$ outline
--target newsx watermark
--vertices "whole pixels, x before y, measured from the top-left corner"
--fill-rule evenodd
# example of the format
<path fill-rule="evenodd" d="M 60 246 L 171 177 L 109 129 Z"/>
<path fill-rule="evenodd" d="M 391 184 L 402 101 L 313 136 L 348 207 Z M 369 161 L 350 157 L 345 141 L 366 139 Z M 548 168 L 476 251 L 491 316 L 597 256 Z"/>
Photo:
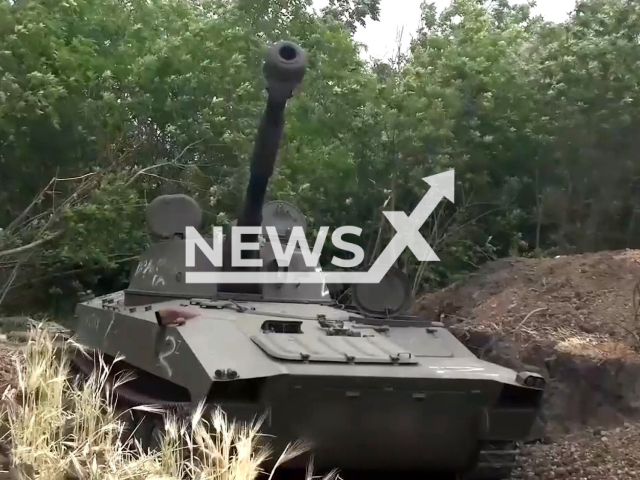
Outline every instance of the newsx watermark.
<path fill-rule="evenodd" d="M 308 271 L 214 271 L 208 272 L 186 271 L 185 282 L 201 284 L 220 283 L 250 284 L 351 283 L 379 283 L 407 246 L 419 261 L 434 262 L 440 260 L 419 230 L 444 197 L 454 203 L 455 175 L 453 169 L 421 179 L 431 187 L 409 216 L 403 211 L 383 211 L 385 216 L 396 231 L 395 235 L 370 268 L 366 271 L 341 271 L 323 272 L 319 267 L 319 258 L 330 228 L 321 226 L 312 250 L 309 246 L 302 227 L 294 227 L 286 245 L 281 244 L 275 227 L 231 227 L 231 267 L 262 267 L 262 258 L 241 259 L 241 250 L 259 250 L 260 242 L 242 242 L 242 236 L 246 234 L 260 235 L 265 232 L 270 241 L 279 267 L 288 267 L 298 244 Z M 209 243 L 194 227 L 187 227 L 185 233 L 185 256 L 187 269 L 195 267 L 196 247 L 204 254 L 214 267 L 219 268 L 223 263 L 223 249 L 224 239 L 221 227 L 213 227 L 213 234 Z M 354 226 L 344 226 L 335 229 L 331 236 L 333 244 L 340 249 L 353 253 L 354 257 L 348 260 L 335 257 L 330 262 L 340 268 L 355 268 L 364 261 L 364 251 L 359 245 L 345 241 L 341 236 L 349 234 L 361 235 L 362 229 Z"/>

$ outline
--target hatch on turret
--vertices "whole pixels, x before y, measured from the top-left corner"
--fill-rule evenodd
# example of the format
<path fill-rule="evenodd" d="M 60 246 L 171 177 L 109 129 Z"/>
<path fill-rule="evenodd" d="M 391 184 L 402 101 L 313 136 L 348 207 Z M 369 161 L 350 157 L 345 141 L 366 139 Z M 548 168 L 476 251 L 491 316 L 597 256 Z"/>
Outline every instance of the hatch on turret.
<path fill-rule="evenodd" d="M 414 355 L 371 329 L 362 329 L 359 336 L 341 335 L 330 334 L 324 331 L 309 333 L 278 333 L 273 331 L 264 331 L 251 337 L 252 341 L 258 345 L 263 351 L 272 357 L 282 360 L 305 362 L 330 362 L 358 364 L 417 364 L 418 362 Z"/>

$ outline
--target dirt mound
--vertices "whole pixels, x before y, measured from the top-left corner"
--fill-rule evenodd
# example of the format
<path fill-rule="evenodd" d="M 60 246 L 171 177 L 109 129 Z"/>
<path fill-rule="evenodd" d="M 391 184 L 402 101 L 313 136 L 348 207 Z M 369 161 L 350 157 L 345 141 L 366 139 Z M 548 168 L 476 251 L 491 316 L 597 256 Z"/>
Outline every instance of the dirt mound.
<path fill-rule="evenodd" d="M 547 444 L 531 445 L 528 449 L 521 478 L 622 479 L 638 478 L 640 441 L 640 327 L 638 323 L 640 295 L 636 285 L 640 279 L 640 251 L 627 250 L 544 259 L 503 259 L 486 265 L 473 276 L 446 289 L 423 297 L 416 303 L 416 313 L 429 319 L 443 321 L 479 357 L 512 368 L 534 368 L 545 375 L 548 381 L 541 421 L 545 427 Z"/>
<path fill-rule="evenodd" d="M 461 324 L 476 331 L 503 333 L 520 347 L 532 342 L 553 343 L 560 351 L 599 358 L 639 357 L 640 336 L 634 305 L 634 288 L 640 276 L 640 251 L 619 251 L 539 260 L 529 259 L 509 259 L 493 262 L 481 269 L 467 281 L 422 298 L 417 305 L 418 312 L 423 316 L 434 319 L 440 318 L 449 325 Z"/>
<path fill-rule="evenodd" d="M 551 434 L 572 433 L 586 426 L 596 428 L 615 428 L 627 421 L 640 421 L 640 385 L 636 380 L 640 375 L 640 339 L 638 331 L 635 288 L 640 276 L 640 251 L 628 250 L 545 259 L 504 259 L 486 265 L 467 280 L 420 299 L 415 308 L 421 316 L 445 322 L 479 357 L 513 368 L 534 366 L 551 380 L 545 400 L 544 419 Z"/>

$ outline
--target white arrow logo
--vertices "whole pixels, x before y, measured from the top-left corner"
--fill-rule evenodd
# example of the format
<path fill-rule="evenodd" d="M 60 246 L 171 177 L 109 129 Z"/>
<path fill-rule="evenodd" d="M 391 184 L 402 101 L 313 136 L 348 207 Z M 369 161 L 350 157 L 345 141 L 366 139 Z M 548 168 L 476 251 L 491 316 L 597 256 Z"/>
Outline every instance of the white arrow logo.
<path fill-rule="evenodd" d="M 399 211 L 387 211 L 383 212 L 397 233 L 368 271 L 364 272 L 322 272 L 317 270 L 305 272 L 269 272 L 265 271 L 255 272 L 186 272 L 186 283 L 303 283 L 324 284 L 337 283 L 350 284 L 379 283 L 405 249 L 409 248 L 419 261 L 435 262 L 440 260 L 428 243 L 420 233 L 420 229 L 444 197 L 454 203 L 455 180 L 454 169 L 442 173 L 422 178 L 431 187 L 409 216 Z"/>
<path fill-rule="evenodd" d="M 386 217 L 396 230 L 397 233 L 367 273 L 372 274 L 381 271 L 383 276 L 393 265 L 404 250 L 408 246 L 419 261 L 439 261 L 439 258 L 428 243 L 420 233 L 419 230 L 436 208 L 443 196 L 454 203 L 454 169 L 443 173 L 421 179 L 432 187 L 418 204 L 409 217 L 404 212 L 396 211 L 387 211 L 383 212 Z"/>

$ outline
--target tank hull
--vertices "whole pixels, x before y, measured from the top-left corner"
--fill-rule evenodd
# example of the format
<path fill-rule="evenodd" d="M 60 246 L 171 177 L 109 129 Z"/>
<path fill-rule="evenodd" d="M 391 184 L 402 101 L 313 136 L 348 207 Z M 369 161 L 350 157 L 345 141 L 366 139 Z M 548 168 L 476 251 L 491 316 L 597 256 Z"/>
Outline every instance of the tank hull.
<path fill-rule="evenodd" d="M 230 418 L 247 423 L 264 416 L 261 433 L 268 435 L 276 458 L 289 443 L 304 441 L 310 445 L 316 469 L 445 472 L 467 472 L 482 462 L 485 446 L 495 442 L 499 466 L 511 466 L 514 451 L 504 446 L 527 439 L 538 414 L 542 390 L 523 386 L 514 371 L 477 359 L 444 328 L 413 323 L 379 329 L 366 324 L 372 319 L 356 319 L 337 309 L 319 305 L 243 303 L 244 311 L 190 305 L 200 316 L 180 327 L 160 327 L 152 314 L 190 304 L 176 300 L 125 308 L 116 294 L 110 303 L 97 299 L 79 306 L 76 339 L 109 359 L 121 354 L 125 360 L 113 371 L 135 369 L 138 377 L 120 390 L 126 405 L 153 403 L 192 410 L 202 400 L 209 407 L 220 406 Z M 369 331 L 368 335 L 350 337 L 328 336 L 312 317 L 317 314 L 325 322 L 327 317 L 353 324 L 353 330 Z M 264 333 L 265 322 L 280 322 L 292 331 Z M 286 463 L 290 468 L 305 467 L 310 458 L 301 456 Z M 378 351 L 387 352 L 394 347 L 403 355 L 378 355 Z"/>
<path fill-rule="evenodd" d="M 274 399 L 264 408 L 237 407 L 232 404 L 222 405 L 223 409 L 235 417 L 249 420 L 262 413 L 266 415 L 263 431 L 272 436 L 278 452 L 285 448 L 287 443 L 302 440 L 309 442 L 312 447 L 315 465 L 324 469 L 338 468 L 351 470 L 424 471 L 462 472 L 472 468 L 483 445 L 493 441 L 501 445 L 526 439 L 536 416 L 536 409 L 532 407 L 511 408 L 500 405 L 500 401 L 491 403 L 481 393 L 482 386 L 467 382 L 445 385 L 436 382 L 419 392 L 411 389 L 408 383 L 375 380 L 386 385 L 382 388 L 366 387 L 360 379 L 354 379 L 350 389 L 336 379 L 324 378 L 305 388 L 305 377 L 291 377 L 286 380 L 289 386 L 287 395 Z M 306 458 L 289 461 L 290 466 L 305 466 Z"/>
<path fill-rule="evenodd" d="M 289 403 L 272 407 L 272 431 L 277 439 L 305 439 L 313 445 L 314 463 L 321 468 L 388 470 L 429 471 L 435 470 L 458 471 L 467 467 L 473 459 L 477 443 L 480 412 L 469 408 L 464 399 L 453 399 L 449 394 L 439 395 L 435 391 L 432 399 L 417 401 L 400 394 L 389 394 L 386 399 L 363 398 L 345 402 L 345 396 L 331 400 L 313 401 L 313 395 L 292 396 Z"/>
<path fill-rule="evenodd" d="M 412 381 L 387 378 L 350 378 L 295 376 L 285 375 L 263 379 L 261 398 L 251 401 L 231 401 L 210 396 L 205 400 L 208 412 L 220 406 L 229 419 L 249 424 L 263 417 L 261 432 L 275 452 L 265 466 L 268 470 L 288 445 L 301 440 L 309 445 L 315 468 L 326 471 L 336 468 L 355 471 L 432 472 L 460 472 L 473 471 L 485 444 L 496 443 L 504 455 L 493 458 L 492 470 L 502 466 L 507 470 L 513 467 L 515 451 L 502 446 L 526 439 L 537 414 L 535 396 L 529 398 L 530 403 L 515 407 L 506 403 L 502 394 L 495 401 L 483 393 L 487 385 L 477 381 L 432 381 L 419 391 L 412 387 Z M 177 406 L 169 397 L 136 401 L 136 394 L 146 394 L 134 380 L 119 392 L 123 408 L 142 403 L 153 403 Z M 301 455 L 286 462 L 286 468 L 305 468 L 309 462 L 309 455 Z M 181 404 L 183 415 L 196 408 L 195 403 Z M 117 369 L 129 369 L 126 364 Z"/>

